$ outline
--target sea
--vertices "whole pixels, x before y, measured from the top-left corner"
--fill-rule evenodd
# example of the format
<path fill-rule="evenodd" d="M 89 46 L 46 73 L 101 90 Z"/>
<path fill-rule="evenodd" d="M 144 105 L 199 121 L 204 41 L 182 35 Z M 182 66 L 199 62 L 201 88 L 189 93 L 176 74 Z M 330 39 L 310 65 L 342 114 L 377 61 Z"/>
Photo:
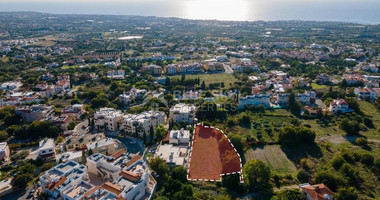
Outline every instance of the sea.
<path fill-rule="evenodd" d="M 163 17 L 176 17 L 190 19 L 211 19 L 235 21 L 250 21 L 263 20 L 267 21 L 284 20 L 301 20 L 324 21 L 335 21 L 352 22 L 368 24 L 376 24 L 380 23 L 380 0 L 0 0 L 0 11 L 35 11 L 47 13 L 62 14 L 96 14 L 129 15 L 154 16 Z"/>

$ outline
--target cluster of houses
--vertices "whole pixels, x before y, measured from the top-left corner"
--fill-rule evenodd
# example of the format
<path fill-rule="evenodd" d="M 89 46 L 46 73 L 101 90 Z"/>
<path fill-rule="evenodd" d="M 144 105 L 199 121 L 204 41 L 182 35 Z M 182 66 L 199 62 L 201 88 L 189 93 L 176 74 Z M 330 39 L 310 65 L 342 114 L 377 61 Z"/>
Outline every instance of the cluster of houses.
<path fill-rule="evenodd" d="M 88 199 L 117 199 L 121 200 L 132 199 L 151 199 L 157 184 L 150 171 L 145 161 L 139 155 L 128 153 L 123 150 L 119 150 L 110 155 L 106 155 L 101 153 L 95 153 L 86 158 L 86 164 L 80 164 L 74 161 L 69 161 L 58 164 L 44 173 L 39 179 L 44 193 L 55 199 L 59 198 L 67 200 Z"/>
<path fill-rule="evenodd" d="M 67 125 L 71 122 L 73 118 L 78 119 L 79 119 L 84 112 L 85 112 L 83 104 L 76 104 L 66 107 L 62 110 L 62 114 L 58 116 L 54 114 L 54 111 L 53 106 L 49 106 L 42 104 L 34 104 L 36 105 L 26 106 L 22 106 L 16 107 L 15 111 L 17 115 L 19 115 L 25 123 L 30 123 L 34 121 L 46 121 L 51 122 L 56 125 L 60 127 L 63 131 L 67 130 Z"/>
<path fill-rule="evenodd" d="M 238 98 L 238 108 L 243 109 L 249 106 L 258 106 L 262 105 L 266 108 L 273 107 L 284 107 L 288 106 L 289 97 L 290 95 L 289 90 L 295 88 L 304 88 L 309 87 L 310 80 L 299 77 L 290 77 L 285 73 L 281 71 L 271 71 L 267 73 L 261 73 L 257 76 L 250 76 L 249 78 L 256 83 L 252 88 L 252 93 Z M 375 100 L 380 94 L 380 90 L 379 86 L 380 80 L 380 76 L 362 75 L 359 73 L 348 73 L 343 75 L 343 80 L 345 80 L 348 86 L 358 86 L 353 90 L 358 99 L 366 100 Z M 304 92 L 299 93 L 295 93 L 295 100 L 303 104 L 304 105 L 303 114 L 306 109 L 311 115 L 315 115 L 317 110 L 313 108 L 318 107 L 324 111 L 335 114 L 353 112 L 349 107 L 348 103 L 343 99 L 335 99 L 325 108 L 319 104 L 316 103 L 317 99 L 316 92 L 311 90 L 304 90 Z M 319 84 L 334 84 L 335 80 L 329 74 L 321 74 L 316 77 L 315 82 Z"/>
<path fill-rule="evenodd" d="M 66 75 L 58 76 L 56 81 L 54 85 L 49 85 L 46 81 L 54 78 L 54 76 L 48 73 L 43 75 L 42 76 L 43 83 L 36 84 L 33 91 L 23 91 L 25 92 L 20 91 L 20 87 L 22 86 L 22 82 L 6 82 L 1 85 L 1 90 L 8 91 L 5 98 L 0 100 L 0 106 L 11 105 L 18 105 L 32 103 L 37 103 L 41 102 L 45 98 L 50 98 L 54 95 L 60 95 L 68 93 L 71 89 L 70 76 Z"/>

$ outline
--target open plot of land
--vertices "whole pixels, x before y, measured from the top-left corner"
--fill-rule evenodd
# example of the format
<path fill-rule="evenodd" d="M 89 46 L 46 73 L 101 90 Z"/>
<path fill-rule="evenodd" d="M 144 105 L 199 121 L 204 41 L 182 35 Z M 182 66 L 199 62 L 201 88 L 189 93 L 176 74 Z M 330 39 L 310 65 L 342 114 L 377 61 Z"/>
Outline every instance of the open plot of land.
<path fill-rule="evenodd" d="M 208 127 L 205 127 L 201 125 L 197 125 L 195 128 L 192 151 L 190 157 L 190 164 L 189 169 L 188 178 L 192 180 L 212 180 L 217 181 L 221 180 L 221 174 L 237 173 L 241 173 L 241 161 L 239 156 L 230 142 L 220 130 Z"/>
<path fill-rule="evenodd" d="M 289 173 L 293 173 L 297 171 L 295 166 L 287 157 L 285 153 L 281 150 L 280 146 L 276 145 L 265 145 L 267 146 L 257 147 L 254 149 L 252 148 L 246 151 L 245 156 L 245 158 L 247 162 L 253 159 L 257 159 L 261 160 L 267 164 L 271 169 L 277 172 Z"/>
<path fill-rule="evenodd" d="M 232 83 L 239 81 L 232 75 L 234 74 L 218 73 L 216 74 L 202 74 L 190 75 L 186 75 L 186 78 L 195 78 L 199 77 L 201 82 L 204 81 L 207 87 L 210 83 L 219 83 L 224 82 L 226 88 L 229 88 L 230 84 L 234 84 Z M 172 76 L 172 78 L 175 78 L 180 79 L 181 77 L 181 75 L 176 75 L 178 76 Z"/>

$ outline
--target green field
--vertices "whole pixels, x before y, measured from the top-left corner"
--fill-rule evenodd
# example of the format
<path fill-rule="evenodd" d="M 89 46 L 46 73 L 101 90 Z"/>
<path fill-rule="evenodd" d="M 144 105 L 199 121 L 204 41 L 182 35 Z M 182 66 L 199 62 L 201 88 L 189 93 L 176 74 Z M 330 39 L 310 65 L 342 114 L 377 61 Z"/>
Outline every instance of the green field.
<path fill-rule="evenodd" d="M 232 84 L 238 81 L 233 75 L 234 74 L 219 73 L 217 74 L 208 74 L 190 75 L 186 75 L 186 78 L 195 78 L 199 77 L 201 81 L 205 81 L 206 86 L 207 86 L 211 83 L 217 83 L 224 82 L 226 88 L 229 88 L 230 84 Z M 175 75 L 177 76 L 172 76 L 171 79 L 180 79 L 181 77 L 181 75 Z"/>
<path fill-rule="evenodd" d="M 287 157 L 285 153 L 281 150 L 280 146 L 276 145 L 265 145 L 267 146 L 257 147 L 255 149 L 251 148 L 250 149 L 246 151 L 245 156 L 246 162 L 253 159 L 257 159 L 261 160 L 267 164 L 270 168 L 276 172 L 281 173 L 295 173 L 297 170 L 295 166 Z"/>
<path fill-rule="evenodd" d="M 325 85 L 320 85 L 315 83 L 311 83 L 312 89 L 317 90 L 325 89 L 328 87 Z"/>

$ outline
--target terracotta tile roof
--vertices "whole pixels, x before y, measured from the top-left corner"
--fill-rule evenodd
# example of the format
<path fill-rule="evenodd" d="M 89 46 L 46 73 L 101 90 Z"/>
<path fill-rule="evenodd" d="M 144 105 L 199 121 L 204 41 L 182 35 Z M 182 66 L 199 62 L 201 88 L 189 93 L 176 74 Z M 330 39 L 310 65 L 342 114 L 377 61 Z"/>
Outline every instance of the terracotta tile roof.
<path fill-rule="evenodd" d="M 121 155 L 127 152 L 123 149 L 121 149 L 117 151 L 110 155 L 112 157 L 115 159 L 117 159 L 121 156 L 123 156 Z"/>
<path fill-rule="evenodd" d="M 90 196 L 97 190 L 102 186 L 97 186 L 91 189 L 86 193 L 85 192 L 84 198 L 85 196 L 85 199 L 89 198 L 89 196 Z"/>
<path fill-rule="evenodd" d="M 120 172 L 120 176 L 124 177 L 124 178 L 133 182 L 135 182 L 139 180 L 141 176 L 135 173 L 130 171 L 123 170 Z"/>
<path fill-rule="evenodd" d="M 67 179 L 65 176 L 63 176 L 56 182 L 54 182 L 50 183 L 46 186 L 48 190 L 49 189 L 51 191 L 55 189 L 57 187 L 58 187 L 64 183 Z"/>
<path fill-rule="evenodd" d="M 119 195 L 120 194 L 122 190 L 121 190 L 120 186 L 118 186 L 114 184 L 110 183 L 112 182 L 107 182 L 105 183 L 101 186 L 101 187 L 106 190 L 107 190 L 117 195 Z"/>
<path fill-rule="evenodd" d="M 168 130 L 168 132 L 164 138 L 163 138 L 162 142 L 169 142 L 169 139 L 170 133 Z"/>
<path fill-rule="evenodd" d="M 325 200 L 324 195 L 326 194 L 331 196 L 333 193 L 328 187 L 323 184 L 318 184 L 316 185 L 310 185 L 301 187 L 303 191 L 307 193 L 313 200 Z"/>
<path fill-rule="evenodd" d="M 128 167 L 135 163 L 137 161 L 141 159 L 141 156 L 140 156 L 136 154 L 137 155 L 135 155 L 130 159 L 132 160 L 130 160 L 126 163 L 126 167 Z"/>

